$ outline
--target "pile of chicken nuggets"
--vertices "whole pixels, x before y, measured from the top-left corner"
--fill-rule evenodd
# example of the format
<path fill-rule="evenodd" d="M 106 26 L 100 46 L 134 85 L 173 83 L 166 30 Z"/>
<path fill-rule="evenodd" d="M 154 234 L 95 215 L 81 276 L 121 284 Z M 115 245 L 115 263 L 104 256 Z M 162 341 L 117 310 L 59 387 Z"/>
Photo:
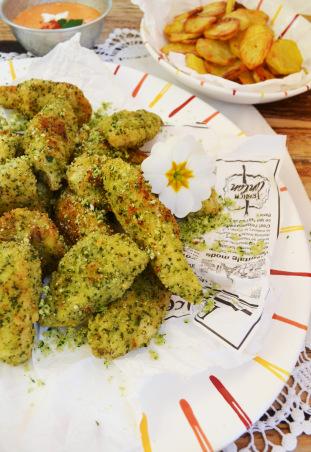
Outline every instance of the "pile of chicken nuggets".
<path fill-rule="evenodd" d="M 160 117 L 145 110 L 123 111 L 100 117 L 92 117 L 92 108 L 82 91 L 72 84 L 32 79 L 15 86 L 0 86 L 0 103 L 4 108 L 16 110 L 27 118 L 26 129 L 21 132 L 7 128 L 0 131 L 0 360 L 12 365 L 23 363 L 31 357 L 35 339 L 34 322 L 49 327 L 78 327 L 82 325 L 88 328 L 88 342 L 94 355 L 108 359 L 116 358 L 138 347 L 147 345 L 163 321 L 171 294 L 175 294 L 193 303 L 202 302 L 202 286 L 185 259 L 176 219 L 150 190 L 142 175 L 139 164 L 143 157 L 139 147 L 156 136 L 163 124 Z M 49 285 L 43 288 L 42 280 L 47 275 L 51 276 Z"/>

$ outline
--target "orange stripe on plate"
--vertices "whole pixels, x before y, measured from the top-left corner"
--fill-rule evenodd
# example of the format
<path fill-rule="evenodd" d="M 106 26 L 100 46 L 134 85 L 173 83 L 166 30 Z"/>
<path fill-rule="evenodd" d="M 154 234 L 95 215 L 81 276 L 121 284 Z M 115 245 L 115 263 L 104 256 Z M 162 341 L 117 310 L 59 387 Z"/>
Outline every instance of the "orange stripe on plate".
<path fill-rule="evenodd" d="M 167 92 L 171 87 L 172 85 L 172 83 L 166 83 L 162 89 L 160 91 L 154 98 L 150 103 L 149 106 L 151 108 L 153 108 L 156 104 Z"/>
<path fill-rule="evenodd" d="M 150 74 L 146 73 L 145 73 L 140 80 L 134 89 L 132 93 L 132 97 L 136 97 L 142 86 L 144 82 L 148 76 Z"/>
<path fill-rule="evenodd" d="M 284 369 L 264 359 L 259 356 L 256 356 L 253 360 L 264 367 L 279 379 L 285 382 L 286 382 L 288 378 L 290 375 L 290 373 Z"/>
<path fill-rule="evenodd" d="M 9 66 L 9 70 L 10 70 L 11 77 L 13 81 L 16 80 L 16 74 L 13 62 L 14 61 L 10 60 L 8 62 Z"/>
<path fill-rule="evenodd" d="M 115 69 L 113 74 L 116 75 L 118 72 L 120 68 L 120 65 L 117 65 Z"/>
<path fill-rule="evenodd" d="M 274 313 L 272 317 L 275 320 L 286 323 L 292 326 L 294 326 L 303 330 L 307 331 L 308 329 L 308 325 L 303 324 L 295 321 L 291 319 L 284 317 Z"/>
<path fill-rule="evenodd" d="M 168 116 L 170 118 L 174 116 L 176 114 L 187 105 L 194 99 L 197 97 L 194 95 L 192 95 L 184 102 L 176 108 L 173 110 L 171 112 Z"/>
<path fill-rule="evenodd" d="M 274 269 L 270 269 L 270 275 L 290 276 L 308 277 L 311 277 L 311 273 L 307 272 L 293 272 L 280 270 Z"/>
<path fill-rule="evenodd" d="M 143 413 L 142 419 L 140 423 L 140 428 L 141 438 L 143 449 L 144 452 L 152 452 L 149 435 L 148 428 L 148 421 L 146 415 Z"/>
<path fill-rule="evenodd" d="M 211 452 L 214 450 L 213 449 L 210 443 L 200 425 L 190 405 L 185 399 L 181 399 L 179 402 L 180 406 L 188 421 L 200 445 L 203 452 Z"/>
<path fill-rule="evenodd" d="M 283 4 L 280 4 L 277 9 L 274 15 L 271 20 L 271 25 L 272 27 L 275 23 L 280 13 L 283 8 Z"/>
<path fill-rule="evenodd" d="M 217 111 L 213 113 L 212 114 L 202 121 L 202 123 L 206 124 L 212 120 L 214 118 L 221 112 Z"/>
<path fill-rule="evenodd" d="M 304 230 L 304 226 L 302 225 L 292 225 L 294 226 L 289 226 L 280 228 L 280 233 L 286 233 L 298 231 Z"/>
<path fill-rule="evenodd" d="M 279 191 L 280 189 L 280 193 L 281 192 L 289 191 L 288 190 L 286 186 L 281 186 L 283 187 L 280 187 Z"/>
<path fill-rule="evenodd" d="M 291 21 L 287 26 L 282 32 L 279 36 L 279 38 L 282 38 L 287 32 L 291 27 L 296 20 L 299 16 L 299 14 L 296 14 Z"/>
<path fill-rule="evenodd" d="M 260 9 L 262 4 L 264 0 L 260 0 L 256 8 L 258 11 Z"/>

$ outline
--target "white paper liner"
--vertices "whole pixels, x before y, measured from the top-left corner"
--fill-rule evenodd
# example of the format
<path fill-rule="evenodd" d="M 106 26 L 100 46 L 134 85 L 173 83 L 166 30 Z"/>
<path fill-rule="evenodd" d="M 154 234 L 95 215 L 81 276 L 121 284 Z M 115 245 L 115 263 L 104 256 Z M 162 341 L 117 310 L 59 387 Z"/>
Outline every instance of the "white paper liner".
<path fill-rule="evenodd" d="M 147 348 L 134 351 L 116 360 L 107 369 L 102 361 L 93 357 L 87 345 L 75 351 L 68 350 L 43 357 L 39 350 L 35 351 L 28 371 L 22 366 L 12 368 L 5 364 L 0 364 L 0 400 L 3 408 L 0 425 L 0 452 L 16 450 L 24 452 L 38 452 L 44 443 L 46 452 L 64 451 L 89 452 L 103 450 L 111 452 L 139 450 L 138 420 L 141 415 L 142 401 L 139 393 L 144 386 L 151 383 L 155 377 L 174 372 L 180 379 L 188 378 L 212 366 L 231 368 L 250 360 L 259 350 L 271 320 L 271 315 L 276 309 L 272 290 L 266 301 L 261 321 L 246 342 L 243 351 L 236 351 L 216 340 L 203 329 L 194 325 L 194 320 L 184 323 L 184 318 L 167 320 L 161 327 L 161 332 L 166 334 L 166 344 L 158 347 L 154 342 Z M 68 81 L 76 84 L 83 89 L 96 108 L 103 101 L 111 101 L 116 108 L 134 106 L 130 98 L 124 95 L 121 88 L 102 62 L 90 51 L 80 47 L 76 37 L 59 46 L 43 59 L 34 59 L 29 66 L 27 77 L 41 77 L 47 79 Z M 284 151 L 284 139 L 280 137 L 253 137 L 259 149 L 249 148 L 245 139 L 247 150 L 240 150 L 239 158 L 262 160 L 281 158 Z M 237 142 L 223 144 L 220 138 L 207 130 L 198 132 L 202 140 L 217 158 L 227 158 Z M 151 360 L 149 349 L 159 353 L 159 360 Z M 190 133 L 179 127 L 173 133 Z M 170 134 L 175 128 L 168 128 Z M 274 236 L 270 247 L 272 252 Z"/>
<path fill-rule="evenodd" d="M 168 61 L 175 67 L 190 75 L 194 78 L 200 81 L 204 81 L 217 86 L 230 89 L 237 89 L 241 92 L 256 92 L 261 91 L 269 93 L 292 90 L 307 85 L 311 80 L 311 48 L 310 44 L 311 24 L 300 15 L 293 23 L 287 32 L 284 38 L 295 40 L 298 45 L 303 57 L 303 70 L 298 73 L 292 74 L 283 78 L 269 80 L 254 84 L 244 85 L 208 74 L 199 74 L 185 65 L 185 56 L 171 51 L 168 56 Z M 139 6 L 144 13 L 144 25 L 148 39 L 148 43 L 159 53 L 164 44 L 167 42 L 163 33 L 164 26 L 176 15 L 187 10 L 206 4 L 210 3 L 214 0 L 173 0 L 169 1 L 165 0 L 131 0 L 135 5 Z M 279 12 L 275 21 L 272 27 L 276 37 L 280 35 L 292 21 L 297 13 L 301 13 L 301 1 L 291 0 L 286 0 L 282 2 L 271 0 L 265 0 L 260 8 L 272 18 Z M 240 3 L 251 9 L 256 9 L 258 5 L 258 0 L 241 0 Z"/>

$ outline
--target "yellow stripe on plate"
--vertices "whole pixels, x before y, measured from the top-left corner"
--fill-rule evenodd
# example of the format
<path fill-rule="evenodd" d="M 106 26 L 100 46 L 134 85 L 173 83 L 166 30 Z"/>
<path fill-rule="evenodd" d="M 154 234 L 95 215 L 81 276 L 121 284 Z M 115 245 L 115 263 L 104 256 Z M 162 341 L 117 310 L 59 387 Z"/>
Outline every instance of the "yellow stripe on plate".
<path fill-rule="evenodd" d="M 272 27 L 275 23 L 280 13 L 283 8 L 283 4 L 280 4 L 277 9 L 274 15 L 271 20 L 271 25 Z"/>
<path fill-rule="evenodd" d="M 284 369 L 268 361 L 267 361 L 259 356 L 256 356 L 253 360 L 264 367 L 273 374 L 279 379 L 285 382 L 286 382 L 288 378 L 290 375 L 290 373 Z"/>
<path fill-rule="evenodd" d="M 16 80 L 16 73 L 13 62 L 14 61 L 10 60 L 8 62 L 9 66 L 9 70 L 10 70 L 11 77 L 13 81 Z"/>
<path fill-rule="evenodd" d="M 152 452 L 149 435 L 148 428 L 148 423 L 147 418 L 145 414 L 143 414 L 142 419 L 140 423 L 140 427 L 141 437 L 143 449 L 144 452 Z"/>
<path fill-rule="evenodd" d="M 226 11 L 227 14 L 232 12 L 234 8 L 235 2 L 235 0 L 227 0 Z"/>
<path fill-rule="evenodd" d="M 167 92 L 171 87 L 172 85 L 172 83 L 166 83 L 166 84 L 161 90 L 154 98 L 149 104 L 149 107 L 152 108 L 156 105 L 156 104 Z"/>
<path fill-rule="evenodd" d="M 280 233 L 285 233 L 299 231 L 304 230 L 304 226 L 302 225 L 295 225 L 293 226 L 289 226 L 280 228 Z"/>

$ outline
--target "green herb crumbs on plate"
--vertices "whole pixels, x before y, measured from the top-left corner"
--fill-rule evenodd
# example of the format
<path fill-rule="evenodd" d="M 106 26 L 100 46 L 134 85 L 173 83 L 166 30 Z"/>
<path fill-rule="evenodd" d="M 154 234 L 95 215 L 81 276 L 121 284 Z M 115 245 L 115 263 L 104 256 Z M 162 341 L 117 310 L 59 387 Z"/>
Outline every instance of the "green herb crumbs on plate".
<path fill-rule="evenodd" d="M 154 337 L 154 341 L 156 345 L 164 345 L 166 341 L 165 338 L 166 334 L 158 334 Z"/>
<path fill-rule="evenodd" d="M 215 303 L 213 299 L 212 298 L 208 298 L 210 299 L 207 299 L 205 304 L 203 308 L 203 312 L 205 313 L 209 313 L 210 312 L 214 309 L 215 305 Z"/>
<path fill-rule="evenodd" d="M 250 246 L 250 251 L 253 256 L 256 256 L 262 254 L 265 250 L 265 242 L 262 240 L 260 240 Z"/>
<path fill-rule="evenodd" d="M 155 351 L 153 350 L 149 350 L 149 354 L 151 358 L 151 359 L 156 360 L 160 359 L 159 358 L 159 354 Z"/>

